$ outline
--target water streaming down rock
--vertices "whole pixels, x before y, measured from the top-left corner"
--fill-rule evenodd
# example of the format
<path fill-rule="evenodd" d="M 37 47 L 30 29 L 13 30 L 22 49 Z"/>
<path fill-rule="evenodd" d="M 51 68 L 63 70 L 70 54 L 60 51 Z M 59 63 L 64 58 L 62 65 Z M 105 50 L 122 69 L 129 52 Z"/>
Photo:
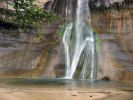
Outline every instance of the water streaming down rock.
<path fill-rule="evenodd" d="M 91 27 L 91 20 L 89 7 L 88 0 L 77 0 L 76 14 L 76 16 L 74 19 L 73 13 L 74 10 L 72 6 L 72 0 L 67 0 L 67 4 L 66 13 L 68 20 L 68 25 L 67 23 L 66 29 L 64 33 L 63 41 L 65 50 L 66 64 L 66 78 L 70 79 L 74 78 L 83 79 L 89 79 L 91 80 L 96 78 L 96 74 L 95 57 L 95 41 L 92 28 Z"/>

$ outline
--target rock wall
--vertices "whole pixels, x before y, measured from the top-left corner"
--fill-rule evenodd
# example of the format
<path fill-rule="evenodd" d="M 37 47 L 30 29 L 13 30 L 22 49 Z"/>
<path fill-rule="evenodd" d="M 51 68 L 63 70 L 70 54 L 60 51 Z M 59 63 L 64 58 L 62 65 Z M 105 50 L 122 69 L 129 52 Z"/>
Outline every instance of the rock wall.
<path fill-rule="evenodd" d="M 132 39 L 133 35 L 133 21 L 132 10 L 128 9 L 127 10 L 123 10 L 119 12 L 116 10 L 107 11 L 103 14 L 104 13 L 99 13 L 98 12 L 99 16 L 95 16 L 98 14 L 96 13 L 93 13 L 92 21 L 94 29 L 96 30 L 99 36 L 98 48 L 98 52 L 99 72 L 98 77 L 101 78 L 105 76 L 106 76 L 113 80 L 120 80 L 124 81 L 133 82 L 133 77 L 132 79 L 133 71 L 133 54 L 132 56 L 133 50 L 133 43 Z"/>
<path fill-rule="evenodd" d="M 51 23 L 51 25 L 46 24 L 42 24 L 40 32 L 40 36 L 36 34 L 31 33 L 25 34 L 27 33 L 18 33 L 17 37 L 16 34 L 14 37 L 13 33 L 17 31 L 6 30 L 0 28 L 0 77 L 21 77 L 25 78 L 38 77 L 46 77 L 51 76 L 51 74 L 49 69 L 50 67 L 54 74 L 54 67 L 57 67 L 55 66 L 60 65 L 59 61 L 55 59 L 59 59 L 59 50 L 58 52 L 59 46 L 56 44 L 59 44 L 59 38 L 57 32 L 59 28 L 59 22 L 53 22 L 55 23 Z M 52 61 L 53 62 L 52 65 L 48 63 Z M 45 72 L 49 73 L 46 76 Z M 54 58 L 54 61 L 51 60 Z M 56 56 L 55 58 L 53 57 Z"/>
<path fill-rule="evenodd" d="M 56 34 L 59 28 L 59 25 L 61 25 L 59 21 L 56 22 L 49 25 L 46 25 L 42 26 L 40 30 L 41 34 L 41 38 L 42 40 L 35 35 L 31 34 L 21 34 L 18 38 L 7 35 L 9 31 L 6 32 L 1 29 L 0 30 L 0 77 L 19 77 L 30 78 L 35 77 L 48 78 L 52 78 L 64 76 L 65 72 L 64 57 L 63 51 L 64 52 L 63 48 L 61 44 L 61 39 L 58 39 L 58 35 Z M 97 38 L 98 42 L 97 46 L 98 58 L 98 79 L 100 79 L 104 77 L 108 77 L 112 80 L 116 80 L 128 82 L 133 82 L 133 76 L 132 78 L 133 72 L 133 43 L 132 39 L 133 35 L 133 12 L 131 8 L 127 9 L 122 9 L 122 10 L 118 12 L 118 11 L 114 9 L 110 9 L 103 12 L 97 11 L 92 11 L 92 25 L 94 29 L 98 36 Z M 44 4 L 40 2 L 45 2 L 45 0 L 41 1 L 37 1 L 39 2 L 37 3 Z"/>

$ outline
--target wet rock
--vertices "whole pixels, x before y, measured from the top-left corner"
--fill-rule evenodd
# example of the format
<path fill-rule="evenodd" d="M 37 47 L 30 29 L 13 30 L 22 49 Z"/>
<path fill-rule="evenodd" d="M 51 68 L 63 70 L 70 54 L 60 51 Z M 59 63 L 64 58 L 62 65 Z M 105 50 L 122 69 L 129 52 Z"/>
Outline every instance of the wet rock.
<path fill-rule="evenodd" d="M 110 81 L 110 78 L 106 76 L 102 78 L 101 79 L 101 80 L 106 81 Z"/>

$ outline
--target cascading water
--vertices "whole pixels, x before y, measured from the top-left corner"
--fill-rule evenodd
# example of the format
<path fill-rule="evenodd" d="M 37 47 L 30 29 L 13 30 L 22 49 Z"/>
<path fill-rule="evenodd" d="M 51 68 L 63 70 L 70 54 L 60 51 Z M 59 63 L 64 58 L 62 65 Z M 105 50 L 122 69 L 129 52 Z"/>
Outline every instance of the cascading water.
<path fill-rule="evenodd" d="M 66 66 L 66 78 L 69 79 L 75 78 L 84 79 L 88 79 L 92 80 L 96 78 L 96 74 L 95 57 L 95 42 L 92 28 L 91 27 L 91 20 L 89 7 L 88 0 L 77 0 L 77 4 L 75 17 L 73 16 L 74 10 L 72 6 L 72 0 L 67 0 L 67 4 L 66 13 L 68 19 L 68 23 L 66 27 L 66 29 L 64 33 L 63 42 L 65 50 Z"/>

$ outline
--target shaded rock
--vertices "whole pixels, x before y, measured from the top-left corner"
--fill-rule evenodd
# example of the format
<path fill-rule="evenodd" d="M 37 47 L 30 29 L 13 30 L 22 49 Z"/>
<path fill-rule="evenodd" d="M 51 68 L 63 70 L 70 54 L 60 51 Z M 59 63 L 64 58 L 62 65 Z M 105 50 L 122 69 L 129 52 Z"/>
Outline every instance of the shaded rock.
<path fill-rule="evenodd" d="M 106 81 L 110 81 L 110 78 L 106 76 L 102 78 L 101 79 L 101 80 Z"/>

